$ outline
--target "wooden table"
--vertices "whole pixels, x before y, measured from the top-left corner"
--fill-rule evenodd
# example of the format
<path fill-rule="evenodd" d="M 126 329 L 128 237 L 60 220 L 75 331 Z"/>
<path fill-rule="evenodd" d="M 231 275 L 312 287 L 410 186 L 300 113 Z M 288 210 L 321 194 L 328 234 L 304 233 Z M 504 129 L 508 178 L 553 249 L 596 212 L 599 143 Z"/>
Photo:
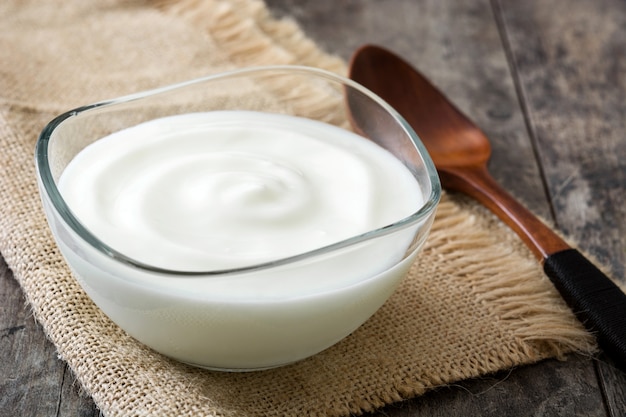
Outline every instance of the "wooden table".
<path fill-rule="evenodd" d="M 493 143 L 493 158 L 490 167 L 495 177 L 535 212 L 555 223 L 560 230 L 611 269 L 616 277 L 626 285 L 626 1 L 620 0 L 491 0 L 266 0 L 275 16 L 293 16 L 313 39 L 326 50 L 348 59 L 354 49 L 364 43 L 376 43 L 394 49 L 422 70 L 487 132 Z M 420 398 L 387 407 L 378 416 L 621 416 L 626 415 L 626 375 L 603 361 L 575 356 L 564 362 L 552 360 L 437 389 Z M 5 265 L 0 270 L 0 416 L 99 416 L 91 399 L 81 394 L 71 374 L 30 314 L 19 287 Z"/>

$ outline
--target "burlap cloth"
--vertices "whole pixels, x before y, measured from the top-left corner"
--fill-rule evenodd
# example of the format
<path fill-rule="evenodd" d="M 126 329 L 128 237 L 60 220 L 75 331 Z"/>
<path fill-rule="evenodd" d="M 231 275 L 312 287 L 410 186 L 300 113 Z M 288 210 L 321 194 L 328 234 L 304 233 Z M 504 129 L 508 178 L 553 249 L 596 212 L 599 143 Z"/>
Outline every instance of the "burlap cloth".
<path fill-rule="evenodd" d="M 54 244 L 42 212 L 35 181 L 33 150 L 39 132 L 52 117 L 76 106 L 240 66 L 286 63 L 309 64 L 345 74 L 345 63 L 320 51 L 293 22 L 273 20 L 262 2 L 255 0 L 185 0 L 154 3 L 146 0 L 69 0 L 43 1 L 3 0 L 0 4 L 0 250 L 21 285 L 33 313 L 85 389 L 106 416 L 185 416 L 189 415 L 264 416 L 347 415 L 367 411 L 401 399 L 419 395 L 433 387 L 575 351 L 590 353 L 596 349 L 593 339 L 577 323 L 530 254 L 509 230 L 477 205 L 456 196 L 444 196 L 427 247 L 399 289 L 374 317 L 341 343 L 309 359 L 287 367 L 262 372 L 231 374 L 200 370 L 172 361 L 142 346 L 116 327 L 86 296 L 69 273 Z"/>

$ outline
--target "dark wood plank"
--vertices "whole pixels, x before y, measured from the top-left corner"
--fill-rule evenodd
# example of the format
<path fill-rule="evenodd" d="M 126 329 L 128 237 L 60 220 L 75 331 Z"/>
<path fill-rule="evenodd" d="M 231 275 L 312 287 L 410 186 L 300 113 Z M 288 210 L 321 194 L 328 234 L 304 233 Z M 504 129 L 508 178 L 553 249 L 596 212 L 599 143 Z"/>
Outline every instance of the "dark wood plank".
<path fill-rule="evenodd" d="M 626 192 L 626 59 L 626 3 L 618 0 L 604 0 L 595 2 L 563 0 L 553 1 L 548 4 L 539 0 L 529 1 L 500 0 L 500 7 L 528 112 L 531 116 L 532 130 L 559 226 L 562 230 L 612 269 L 616 277 L 625 283 L 626 253 Z"/>
<path fill-rule="evenodd" d="M 55 347 L 47 340 L 43 331 L 31 314 L 18 284 L 14 279 L 4 260 L 0 257 L 0 325 L 0 416 L 57 416 L 76 416 L 87 417 L 100 415 L 89 396 L 81 393 L 65 363 L 58 359 Z"/>
<path fill-rule="evenodd" d="M 613 0 L 604 0 L 595 2 L 560 0 L 551 2 L 499 0 L 496 6 L 501 12 L 519 82 L 531 121 L 534 138 L 559 227 L 612 271 L 615 278 L 626 285 L 626 137 L 626 2 Z M 615 416 L 626 415 L 626 375 L 609 364 L 600 362 L 598 372 L 610 413 Z"/>

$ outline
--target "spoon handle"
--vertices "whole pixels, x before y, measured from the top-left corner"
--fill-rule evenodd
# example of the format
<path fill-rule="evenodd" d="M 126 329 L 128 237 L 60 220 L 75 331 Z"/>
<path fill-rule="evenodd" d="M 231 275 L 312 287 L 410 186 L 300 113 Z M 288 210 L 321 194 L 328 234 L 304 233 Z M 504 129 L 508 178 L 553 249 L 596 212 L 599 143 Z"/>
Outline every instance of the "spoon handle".
<path fill-rule="evenodd" d="M 568 249 L 548 256 L 544 262 L 544 270 L 564 299 L 587 329 L 594 333 L 600 347 L 622 370 L 626 370 L 626 295 L 601 271 L 576 249 Z"/>
<path fill-rule="evenodd" d="M 440 170 L 440 175 L 442 182 L 446 188 L 463 192 L 475 198 L 488 208 L 515 231 L 543 263 L 544 271 L 576 316 L 588 330 L 594 333 L 600 347 L 622 370 L 626 371 L 626 296 L 618 286 L 576 249 L 571 248 L 563 239 L 547 226 L 500 186 L 491 176 L 485 167 L 478 168 L 464 168 Z"/>

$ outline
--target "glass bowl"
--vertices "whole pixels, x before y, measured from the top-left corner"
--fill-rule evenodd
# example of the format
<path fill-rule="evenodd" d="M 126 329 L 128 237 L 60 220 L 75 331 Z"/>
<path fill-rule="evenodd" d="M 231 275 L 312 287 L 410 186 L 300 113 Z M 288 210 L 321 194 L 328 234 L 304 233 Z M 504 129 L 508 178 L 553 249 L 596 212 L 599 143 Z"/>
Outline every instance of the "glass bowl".
<path fill-rule="evenodd" d="M 441 191 L 435 168 L 419 138 L 397 112 L 370 91 L 349 79 L 318 69 L 295 66 L 275 66 L 240 69 L 81 107 L 58 116 L 45 127 L 36 145 L 35 155 L 41 199 L 54 238 L 74 276 L 95 304 L 114 322 L 138 341 L 167 356 L 192 365 L 215 370 L 245 371 L 271 368 L 299 361 L 326 349 L 349 335 L 377 311 L 393 292 L 414 261 L 429 232 Z M 65 200 L 59 188 L 59 180 L 71 161 L 82 151 L 110 135 L 155 119 L 187 114 L 220 114 L 225 111 L 254 112 L 258 115 L 295 117 L 318 122 L 362 136 L 362 140 L 376 143 L 404 165 L 415 183 L 419 202 L 406 215 L 375 227 L 320 246 L 294 253 L 280 252 L 274 258 L 232 266 L 184 268 L 140 259 L 105 239 L 82 222 L 74 207 Z M 343 167 L 330 164 L 323 169 L 335 169 L 335 177 L 342 177 Z M 181 217 L 167 220 L 174 229 Z M 69 176 L 82 176 L 83 172 L 67 170 Z M 373 201 L 380 205 L 393 205 L 395 201 Z M 132 146 L 134 140 L 131 136 L 122 146 Z M 361 207 L 356 205 L 354 215 L 360 216 Z M 163 201 L 178 198 L 166 194 Z M 113 226 L 108 232 L 115 234 L 118 230 Z M 339 206 L 349 201 L 336 201 Z M 330 188 L 334 181 L 326 180 Z"/>

